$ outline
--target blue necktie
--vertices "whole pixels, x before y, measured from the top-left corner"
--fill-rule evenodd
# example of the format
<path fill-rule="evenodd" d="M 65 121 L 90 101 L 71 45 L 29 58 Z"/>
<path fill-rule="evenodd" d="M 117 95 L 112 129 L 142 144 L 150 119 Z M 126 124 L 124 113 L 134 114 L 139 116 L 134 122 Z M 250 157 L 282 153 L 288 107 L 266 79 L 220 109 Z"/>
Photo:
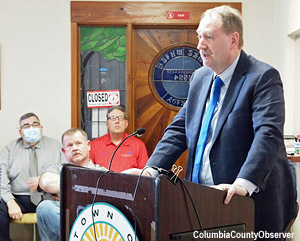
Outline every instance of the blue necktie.
<path fill-rule="evenodd" d="M 216 106 L 220 95 L 220 90 L 223 84 L 222 80 L 217 76 L 214 80 L 214 86 L 212 96 L 206 111 L 204 115 L 201 128 L 196 150 L 194 168 L 193 167 L 192 181 L 198 183 L 199 183 L 199 174 L 203 155 L 209 130 L 210 125 L 214 112 Z"/>

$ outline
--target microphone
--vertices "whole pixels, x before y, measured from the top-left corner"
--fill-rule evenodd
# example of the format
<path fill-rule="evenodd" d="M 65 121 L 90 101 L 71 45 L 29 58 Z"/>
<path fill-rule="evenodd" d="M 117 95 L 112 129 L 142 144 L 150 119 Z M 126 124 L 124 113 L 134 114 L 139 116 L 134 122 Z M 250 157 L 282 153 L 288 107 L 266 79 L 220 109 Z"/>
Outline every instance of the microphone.
<path fill-rule="evenodd" d="M 138 137 L 142 136 L 145 132 L 146 131 L 144 127 L 137 129 L 136 132 L 135 131 L 132 135 L 131 133 L 132 136 L 137 135 Z"/>
<path fill-rule="evenodd" d="M 142 127 L 142 128 L 137 129 L 136 131 L 129 135 L 125 138 L 124 139 L 118 146 L 113 153 L 112 157 L 111 158 L 109 163 L 108 170 L 112 169 L 111 168 L 112 161 L 115 155 L 115 154 L 122 144 L 129 138 L 133 136 L 141 137 L 145 132 L 146 131 L 145 128 Z"/>

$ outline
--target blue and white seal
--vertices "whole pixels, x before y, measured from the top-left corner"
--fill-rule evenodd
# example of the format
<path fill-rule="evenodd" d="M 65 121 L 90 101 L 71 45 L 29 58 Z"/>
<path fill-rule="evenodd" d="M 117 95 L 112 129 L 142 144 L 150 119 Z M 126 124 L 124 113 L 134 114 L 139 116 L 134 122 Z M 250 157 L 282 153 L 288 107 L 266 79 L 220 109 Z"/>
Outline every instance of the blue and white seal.
<path fill-rule="evenodd" d="M 160 103 L 161 103 L 167 107 L 176 108 L 177 110 L 181 108 L 185 102 L 188 94 L 190 77 L 195 70 L 203 66 L 202 60 L 199 52 L 196 48 L 189 45 L 185 46 L 181 44 L 177 46 L 173 46 L 161 52 L 154 60 L 151 70 L 150 77 L 150 86 L 153 93 Z"/>

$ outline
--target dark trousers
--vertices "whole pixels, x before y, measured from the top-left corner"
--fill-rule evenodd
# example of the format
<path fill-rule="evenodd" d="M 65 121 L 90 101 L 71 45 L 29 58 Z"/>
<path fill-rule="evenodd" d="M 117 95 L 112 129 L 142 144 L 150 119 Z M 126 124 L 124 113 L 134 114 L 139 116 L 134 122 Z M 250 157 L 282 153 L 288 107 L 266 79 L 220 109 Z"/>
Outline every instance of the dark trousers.
<path fill-rule="evenodd" d="M 11 241 L 9 233 L 9 226 L 11 219 L 9 216 L 8 212 L 8 208 L 6 204 L 3 199 L 1 199 L 0 206 L 0 240 L 3 241 Z M 34 212 L 36 211 L 36 207 L 30 200 L 30 196 L 28 195 L 15 195 L 16 202 L 17 202 L 20 207 L 23 214 L 26 213 Z"/>

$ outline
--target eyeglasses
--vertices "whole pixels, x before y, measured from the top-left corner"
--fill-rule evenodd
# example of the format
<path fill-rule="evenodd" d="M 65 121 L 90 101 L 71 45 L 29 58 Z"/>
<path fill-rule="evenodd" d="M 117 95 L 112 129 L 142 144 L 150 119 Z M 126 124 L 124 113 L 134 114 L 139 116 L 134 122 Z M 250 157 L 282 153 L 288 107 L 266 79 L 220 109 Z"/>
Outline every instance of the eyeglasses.
<path fill-rule="evenodd" d="M 31 124 L 27 123 L 22 126 L 21 125 L 21 129 L 27 129 L 31 127 L 35 128 L 40 127 L 40 123 L 38 122 L 34 122 Z"/>
<path fill-rule="evenodd" d="M 123 121 L 127 118 L 124 116 L 118 115 L 120 116 L 111 116 L 107 118 L 107 120 L 114 121 L 116 121 L 117 118 L 119 121 Z"/>

